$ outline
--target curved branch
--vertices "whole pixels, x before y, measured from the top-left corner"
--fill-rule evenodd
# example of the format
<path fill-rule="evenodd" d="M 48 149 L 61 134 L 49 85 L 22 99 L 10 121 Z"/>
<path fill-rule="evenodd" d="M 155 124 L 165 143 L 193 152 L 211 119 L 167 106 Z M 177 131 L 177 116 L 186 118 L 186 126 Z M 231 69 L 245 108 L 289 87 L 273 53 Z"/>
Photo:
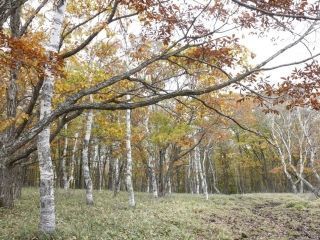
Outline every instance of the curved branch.
<path fill-rule="evenodd" d="M 281 17 L 299 19 L 312 20 L 319 21 L 320 19 L 319 17 L 315 17 L 303 15 L 299 15 L 280 13 L 276 13 L 268 11 L 264 9 L 253 6 L 245 3 L 238 0 L 233 0 L 231 1 L 239 5 L 248 9 L 256 11 L 262 13 L 262 14 L 274 17 Z"/>

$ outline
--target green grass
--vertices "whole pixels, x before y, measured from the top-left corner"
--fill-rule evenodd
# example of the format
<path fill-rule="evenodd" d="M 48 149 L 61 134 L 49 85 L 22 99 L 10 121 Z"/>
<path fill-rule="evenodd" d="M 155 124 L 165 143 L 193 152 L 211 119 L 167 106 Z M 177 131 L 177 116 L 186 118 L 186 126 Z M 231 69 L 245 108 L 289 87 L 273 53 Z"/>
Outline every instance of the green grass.
<path fill-rule="evenodd" d="M 22 197 L 16 203 L 14 209 L 0 209 L 0 239 L 107 239 L 225 239 L 318 239 L 320 235 L 320 200 L 311 199 L 306 195 L 280 194 L 216 195 L 211 196 L 208 202 L 201 196 L 186 194 L 176 194 L 160 199 L 153 199 L 150 195 L 143 193 L 136 193 L 137 206 L 133 208 L 128 208 L 127 194 L 122 192 L 115 199 L 110 191 L 95 192 L 95 205 L 91 207 L 86 206 L 84 192 L 83 190 L 70 190 L 66 192 L 57 189 L 56 196 L 57 230 L 51 237 L 38 233 L 39 204 L 37 188 L 30 189 L 23 189 Z"/>

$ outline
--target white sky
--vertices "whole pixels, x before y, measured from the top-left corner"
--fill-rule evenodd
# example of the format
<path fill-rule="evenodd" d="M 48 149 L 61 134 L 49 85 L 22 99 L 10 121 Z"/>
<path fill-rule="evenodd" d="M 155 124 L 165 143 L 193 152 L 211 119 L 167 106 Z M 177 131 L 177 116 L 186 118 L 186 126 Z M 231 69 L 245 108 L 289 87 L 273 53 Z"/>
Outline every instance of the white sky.
<path fill-rule="evenodd" d="M 263 37 L 253 36 L 254 35 L 243 34 L 244 38 L 241 39 L 241 43 L 248 47 L 252 52 L 256 54 L 256 58 L 254 60 L 255 64 L 259 63 L 264 60 L 270 56 L 278 50 L 297 39 L 297 36 L 293 36 L 291 33 L 285 32 L 272 31 Z M 297 61 L 302 60 L 311 56 L 307 48 L 301 43 L 300 43 L 295 46 L 278 57 L 266 66 L 271 67 L 286 63 L 296 62 Z M 282 68 L 266 72 L 264 76 L 270 75 L 270 80 L 274 83 L 280 82 L 280 77 L 283 77 L 287 75 L 296 67 L 301 67 L 305 64 L 301 64 L 288 67 Z M 317 43 L 317 37 L 316 33 L 312 33 L 307 39 L 308 42 L 304 41 L 308 46 L 310 51 L 314 55 L 320 52 L 320 47 Z M 299 34 L 303 33 L 309 25 L 305 23 L 300 23 L 299 25 L 297 24 L 295 28 L 295 32 Z M 274 37 L 277 41 L 271 41 Z"/>

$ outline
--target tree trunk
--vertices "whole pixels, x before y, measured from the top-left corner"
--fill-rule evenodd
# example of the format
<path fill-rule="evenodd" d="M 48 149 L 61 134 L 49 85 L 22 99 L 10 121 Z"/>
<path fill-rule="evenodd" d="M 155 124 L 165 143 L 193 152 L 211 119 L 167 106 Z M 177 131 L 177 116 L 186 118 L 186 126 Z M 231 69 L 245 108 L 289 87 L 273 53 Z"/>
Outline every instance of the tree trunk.
<path fill-rule="evenodd" d="M 75 187 L 74 180 L 74 170 L 76 163 L 76 159 L 77 145 L 79 133 L 77 131 L 74 136 L 74 145 L 72 151 L 71 161 L 70 166 L 70 174 L 69 178 L 67 182 L 67 190 L 71 185 L 71 187 Z"/>
<path fill-rule="evenodd" d="M 216 181 L 217 181 L 216 178 L 215 168 L 214 168 L 211 157 L 208 157 L 209 163 L 209 167 L 211 171 L 212 175 L 212 182 L 213 188 L 216 192 L 216 193 L 220 194 L 220 191 L 217 186 Z M 210 153 L 209 156 L 211 155 Z"/>
<path fill-rule="evenodd" d="M 9 208 L 14 206 L 15 190 L 15 182 L 14 175 L 15 171 L 11 168 L 3 167 L 2 168 L 0 164 L 0 207 L 4 207 Z M 11 120 L 15 119 L 17 111 L 17 98 L 18 88 L 17 84 L 18 76 L 20 69 L 20 63 L 19 61 L 13 65 L 10 70 L 10 75 L 9 80 L 6 87 L 6 114 L 7 120 Z M 10 18 L 10 24 L 11 36 L 14 38 L 20 37 L 19 36 L 21 24 L 21 7 L 12 10 Z M 13 138 L 15 133 L 15 127 L 14 123 L 10 123 L 12 124 L 6 129 L 5 141 L 11 142 Z M 19 175 L 15 177 L 20 177 Z"/>
<path fill-rule="evenodd" d="M 148 166 L 149 178 L 151 182 L 153 196 L 154 198 L 158 198 L 158 189 L 156 176 L 155 169 L 155 158 L 153 153 L 152 152 L 153 148 L 149 145 L 151 144 L 150 142 L 146 142 L 145 145 L 146 145 L 147 153 L 147 162 Z M 151 110 L 151 106 L 150 106 L 146 115 L 145 122 L 145 129 L 147 134 L 150 135 L 149 124 L 149 115 Z M 149 184 L 148 182 L 148 186 L 149 188 Z"/>
<path fill-rule="evenodd" d="M 193 180 L 191 173 L 193 168 L 192 165 L 193 161 L 192 160 L 192 156 L 190 152 L 188 159 L 189 161 L 188 168 L 187 177 L 189 181 L 189 185 L 190 193 L 193 194 L 194 194 Z"/>
<path fill-rule="evenodd" d="M 114 160 L 112 156 L 112 148 L 111 146 L 110 157 L 109 165 L 108 180 L 108 188 L 109 190 L 113 190 L 114 188 Z"/>
<path fill-rule="evenodd" d="M 113 173 L 112 178 L 113 184 L 112 184 L 113 186 L 114 196 L 116 196 L 120 189 L 120 172 L 119 161 L 118 156 L 115 160 L 114 158 L 113 169 Z"/>
<path fill-rule="evenodd" d="M 147 193 L 151 193 L 151 189 L 153 188 L 150 188 L 151 184 L 152 184 L 151 177 L 151 173 L 149 169 L 149 167 L 147 167 L 146 176 L 147 180 L 146 191 Z"/>
<path fill-rule="evenodd" d="M 37 145 L 40 174 L 40 223 L 39 227 L 41 232 L 42 231 L 47 233 L 55 231 L 55 213 L 54 194 L 53 177 L 54 177 L 51 157 L 50 138 L 50 126 L 46 126 L 40 134 L 39 132 Z M 60 39 L 62 25 L 64 17 L 67 0 L 61 0 L 55 7 L 52 22 L 49 43 L 47 47 L 47 51 L 49 55 L 58 51 Z M 45 78 L 40 93 L 40 120 L 44 119 L 51 114 L 51 102 L 53 94 L 53 89 L 55 77 L 49 64 L 45 67 Z M 53 55 L 51 56 L 53 64 L 56 61 Z"/>
<path fill-rule="evenodd" d="M 200 194 L 200 190 L 199 177 L 199 167 L 196 157 L 194 157 L 193 161 L 195 173 L 195 185 L 196 183 L 195 188 L 196 188 L 195 190 L 196 194 Z M 196 155 L 195 152 L 197 151 L 194 151 L 195 156 Z"/>
<path fill-rule="evenodd" d="M 154 198 L 158 198 L 158 191 L 157 182 L 156 175 L 155 171 L 154 164 L 155 159 L 151 159 L 150 164 L 151 179 L 152 183 L 152 190 L 153 196 Z"/>
<path fill-rule="evenodd" d="M 66 165 L 67 152 L 68 144 L 68 140 L 67 136 L 65 136 L 64 145 L 63 154 L 61 164 L 62 172 L 63 186 L 64 190 L 68 190 L 69 186 L 68 182 L 68 178 L 67 174 Z M 67 134 L 67 129 L 68 125 L 66 123 L 65 128 L 65 134 Z"/>
<path fill-rule="evenodd" d="M 194 157 L 196 168 L 200 177 L 201 186 L 202 190 L 202 192 L 207 200 L 208 200 L 208 196 L 207 185 L 205 177 L 202 170 L 201 162 L 200 147 L 198 146 L 196 146 L 194 150 Z M 199 191 L 198 188 L 197 191 Z M 196 193 L 199 194 L 199 192 Z M 199 183 L 197 184 L 199 185 Z M 199 188 L 199 186 L 197 187 Z"/>
<path fill-rule="evenodd" d="M 19 196 L 20 196 L 21 192 L 22 184 L 22 169 L 20 166 L 16 166 L 12 168 L 6 168 L 4 167 L 0 168 L 0 207 L 9 208 L 13 207 L 14 205 L 14 199 Z"/>
<path fill-rule="evenodd" d="M 163 197 L 165 194 L 164 174 L 163 172 L 164 170 L 164 166 L 166 150 L 168 149 L 164 148 L 161 148 L 159 152 L 159 180 L 158 178 L 159 185 L 158 183 L 159 188 L 158 192 L 159 196 Z"/>
<path fill-rule="evenodd" d="M 199 161 L 200 159 L 199 163 L 200 167 L 199 171 L 200 169 L 200 176 L 202 183 L 202 187 L 203 193 L 207 201 L 209 199 L 208 190 L 206 175 L 206 167 L 205 169 L 206 164 L 205 163 L 208 156 L 207 155 L 207 150 L 205 150 L 203 156 L 203 160 L 202 162 L 200 157 Z"/>
<path fill-rule="evenodd" d="M 93 120 L 93 111 L 91 110 L 90 109 L 87 115 L 86 129 L 84 139 L 82 155 L 82 170 L 85 183 L 86 193 L 86 201 L 87 205 L 92 205 L 94 204 L 93 195 L 93 186 L 89 168 L 89 157 L 88 159 L 89 151 L 89 145 L 91 136 L 91 132 Z"/>
<path fill-rule="evenodd" d="M 132 158 L 131 139 L 131 110 L 129 109 L 127 110 L 126 111 L 126 142 L 127 158 L 126 177 L 126 182 L 127 190 L 129 194 L 129 206 L 133 207 L 134 205 L 135 207 L 135 202 L 133 186 L 132 179 Z M 128 99 L 131 97 L 127 96 L 127 100 Z"/>
<path fill-rule="evenodd" d="M 17 113 L 17 100 L 18 86 L 17 84 L 18 76 L 20 69 L 21 64 L 19 61 L 14 64 L 10 70 L 10 76 L 6 91 L 6 99 L 7 101 L 6 106 L 7 118 L 10 119 L 15 118 Z M 14 38 L 19 38 L 20 36 L 21 20 L 21 7 L 18 7 L 12 11 L 10 19 L 10 24 L 11 36 Z M 11 126 L 9 126 L 6 132 L 7 136 L 7 141 L 13 138 L 14 136 L 15 127 L 13 123 Z"/>
<path fill-rule="evenodd" d="M 104 176 L 104 171 L 106 155 L 106 148 L 103 144 L 101 147 L 101 151 L 99 161 L 99 180 L 98 187 L 99 191 L 101 191 L 103 186 Z"/>

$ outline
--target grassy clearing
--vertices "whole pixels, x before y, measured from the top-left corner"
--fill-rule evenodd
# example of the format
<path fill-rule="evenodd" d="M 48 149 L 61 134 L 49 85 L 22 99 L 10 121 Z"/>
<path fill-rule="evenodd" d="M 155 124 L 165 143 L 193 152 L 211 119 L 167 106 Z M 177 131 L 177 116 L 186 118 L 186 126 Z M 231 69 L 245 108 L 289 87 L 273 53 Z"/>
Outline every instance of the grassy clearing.
<path fill-rule="evenodd" d="M 126 193 L 121 193 L 115 199 L 109 191 L 95 192 L 95 204 L 92 208 L 85 205 L 84 191 L 78 190 L 71 190 L 67 193 L 59 189 L 56 194 L 57 232 L 51 236 L 45 236 L 38 233 L 37 229 L 39 213 L 38 189 L 24 189 L 21 200 L 17 201 L 15 209 L 0 209 L 0 239 L 118 239 L 233 239 L 320 239 L 320 200 L 315 200 L 305 195 L 279 194 L 216 195 L 210 197 L 209 201 L 205 201 L 202 197 L 188 194 L 177 194 L 161 199 L 153 199 L 150 195 L 143 193 L 137 193 L 137 206 L 133 209 L 128 207 Z"/>

